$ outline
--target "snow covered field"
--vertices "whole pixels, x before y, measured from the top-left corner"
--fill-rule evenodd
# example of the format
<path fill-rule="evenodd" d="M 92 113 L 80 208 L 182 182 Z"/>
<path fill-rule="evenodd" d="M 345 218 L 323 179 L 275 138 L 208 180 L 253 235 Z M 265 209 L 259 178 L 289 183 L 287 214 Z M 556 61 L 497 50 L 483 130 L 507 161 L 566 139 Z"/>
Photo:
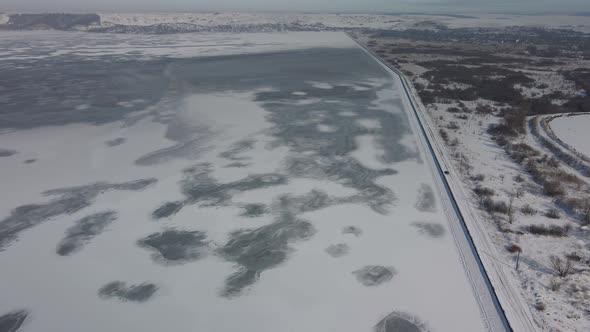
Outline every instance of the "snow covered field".
<path fill-rule="evenodd" d="M 180 331 L 397 331 L 481 331 L 490 329 L 483 303 L 464 269 L 466 249 L 457 247 L 446 210 L 421 140 L 413 129 L 400 82 L 342 33 L 304 33 L 235 35 L 123 36 L 64 33 L 0 33 L 0 39 L 7 47 L 0 56 L 0 73 L 12 89 L 3 95 L 6 107 L 0 113 L 0 179 L 3 195 L 0 205 L 0 320 L 10 327 L 22 324 L 21 331 L 163 331 L 173 326 Z"/>
<path fill-rule="evenodd" d="M 553 131 L 560 139 L 579 152 L 590 158 L 590 155 L 590 138 L 588 129 L 590 128 L 590 115 L 577 115 L 575 116 L 564 116 L 555 118 L 550 122 L 550 126 Z"/>
<path fill-rule="evenodd" d="M 201 26 L 208 26 L 231 25 L 235 26 L 257 24 L 279 24 L 290 25 L 296 23 L 301 26 L 321 26 L 327 28 L 361 28 L 384 29 L 405 29 L 419 27 L 423 27 L 427 24 L 439 23 L 451 28 L 462 28 L 479 27 L 500 28 L 514 26 L 561 28 L 567 28 L 590 33 L 590 23 L 587 17 L 581 16 L 555 15 L 506 15 L 484 14 L 454 15 L 413 15 L 409 14 L 395 15 L 363 14 L 316 14 L 282 13 L 229 12 L 211 13 L 203 13 L 100 13 L 102 25 L 126 25 L 145 26 L 159 24 L 193 24 Z"/>

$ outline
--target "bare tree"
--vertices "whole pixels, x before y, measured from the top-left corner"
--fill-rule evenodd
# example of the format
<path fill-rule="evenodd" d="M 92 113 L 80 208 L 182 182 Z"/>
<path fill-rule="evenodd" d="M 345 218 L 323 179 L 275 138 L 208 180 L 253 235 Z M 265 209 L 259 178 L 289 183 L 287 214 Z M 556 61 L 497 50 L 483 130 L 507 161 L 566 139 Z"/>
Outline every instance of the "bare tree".
<path fill-rule="evenodd" d="M 515 219 L 514 206 L 514 202 L 515 196 L 513 195 L 511 195 L 507 211 L 508 222 L 511 224 L 513 223 Z"/>
<path fill-rule="evenodd" d="M 582 203 L 581 211 L 582 219 L 585 224 L 590 224 L 590 198 L 586 198 L 584 201 L 583 205 Z"/>
<path fill-rule="evenodd" d="M 567 258 L 564 260 L 558 256 L 552 255 L 550 257 L 550 266 L 554 273 L 560 277 L 565 277 L 572 273 L 573 269 L 573 263 L 571 259 Z"/>
<path fill-rule="evenodd" d="M 522 186 L 518 188 L 514 191 L 514 195 L 516 198 L 520 198 L 524 195 L 525 191 L 525 190 Z"/>
<path fill-rule="evenodd" d="M 508 251 L 512 253 L 516 253 L 517 257 L 516 258 L 516 262 L 515 269 L 518 270 L 519 266 L 519 260 L 522 249 L 521 247 L 515 244 L 511 244 L 507 249 Z"/>

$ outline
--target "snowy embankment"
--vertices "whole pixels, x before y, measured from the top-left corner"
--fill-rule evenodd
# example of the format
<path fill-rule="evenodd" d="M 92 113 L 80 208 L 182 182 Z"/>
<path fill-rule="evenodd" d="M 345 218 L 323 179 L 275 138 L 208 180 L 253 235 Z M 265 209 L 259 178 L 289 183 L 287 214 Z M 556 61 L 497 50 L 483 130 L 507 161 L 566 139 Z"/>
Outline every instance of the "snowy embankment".
<path fill-rule="evenodd" d="M 495 251 L 495 247 L 490 241 L 484 229 L 478 226 L 479 220 L 468 203 L 469 199 L 465 194 L 461 185 L 453 180 L 459 178 L 442 147 L 443 146 L 433 132 L 429 121 L 417 107 L 421 107 L 421 103 L 417 102 L 418 98 L 403 74 L 396 69 L 381 61 L 379 57 L 367 49 L 362 47 L 396 77 L 400 80 L 404 93 L 404 99 L 415 134 L 419 139 L 424 149 L 443 201 L 451 230 L 465 270 L 474 289 L 483 317 L 491 331 L 511 330 L 518 331 L 531 331 L 535 330 L 529 307 L 517 290 L 516 286 L 506 283 L 511 281 L 506 275 L 508 269 L 482 253 L 491 253 Z"/>

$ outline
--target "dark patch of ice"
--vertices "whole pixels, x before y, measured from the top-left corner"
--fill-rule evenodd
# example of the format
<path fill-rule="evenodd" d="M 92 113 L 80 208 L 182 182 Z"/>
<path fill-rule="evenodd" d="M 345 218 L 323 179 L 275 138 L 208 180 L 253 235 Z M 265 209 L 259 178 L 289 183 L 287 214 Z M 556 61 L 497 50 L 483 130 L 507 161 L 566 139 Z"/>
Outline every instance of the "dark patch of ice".
<path fill-rule="evenodd" d="M 181 201 L 178 201 L 174 202 L 169 202 L 165 203 L 154 211 L 152 214 L 153 218 L 158 219 L 164 218 L 168 217 L 177 213 L 181 210 L 184 205 L 185 204 Z"/>
<path fill-rule="evenodd" d="M 365 286 L 376 286 L 386 282 L 390 281 L 397 272 L 394 268 L 390 267 L 386 267 L 378 265 L 368 265 L 358 270 L 351 272 L 356 276 L 357 280 Z"/>
<path fill-rule="evenodd" d="M 237 162 L 233 162 L 233 163 L 228 164 L 223 167 L 230 168 L 240 168 L 247 167 L 251 165 L 250 163 Z"/>
<path fill-rule="evenodd" d="M 341 244 L 335 244 L 328 246 L 325 250 L 329 255 L 336 258 L 336 257 L 340 257 L 345 255 L 348 254 L 349 250 L 349 246 L 343 243 L 339 243 Z"/>
<path fill-rule="evenodd" d="M 247 204 L 243 206 L 243 211 L 240 215 L 244 217 L 258 217 L 268 213 L 268 209 L 266 205 L 264 204 L 254 203 L 252 204 Z"/>
<path fill-rule="evenodd" d="M 185 177 L 182 183 L 182 193 L 188 197 L 186 203 L 192 204 L 199 203 L 203 206 L 216 206 L 225 205 L 229 203 L 234 192 L 241 192 L 261 189 L 273 186 L 283 185 L 287 183 L 287 177 L 278 173 L 252 174 L 242 179 L 233 182 L 225 183 L 220 183 L 211 177 L 210 178 L 211 168 L 210 164 L 200 164 L 184 170 Z"/>
<path fill-rule="evenodd" d="M 279 210 L 288 210 L 290 213 L 297 214 L 319 210 L 334 204 L 340 203 L 347 200 L 346 198 L 333 198 L 321 190 L 314 189 L 306 194 L 297 196 L 287 195 L 283 195 L 276 199 L 273 205 L 274 209 Z"/>
<path fill-rule="evenodd" d="M 36 159 L 28 159 L 26 160 L 22 163 L 29 164 L 36 162 Z"/>
<path fill-rule="evenodd" d="M 425 323 L 421 322 L 417 317 L 403 313 L 399 312 L 393 312 L 387 316 L 377 323 L 373 330 L 376 332 L 427 332 L 428 330 Z"/>
<path fill-rule="evenodd" d="M 0 316 L 0 332 L 14 332 L 18 331 L 29 314 L 29 312 L 25 310 L 19 310 Z"/>
<path fill-rule="evenodd" d="M 120 137 L 110 140 L 107 140 L 104 144 L 108 147 L 113 147 L 121 145 L 125 143 L 126 142 L 126 138 Z"/>
<path fill-rule="evenodd" d="M 418 193 L 415 205 L 416 209 L 422 212 L 436 212 L 436 200 L 434 192 L 431 187 L 427 184 L 422 183 L 418 191 Z"/>
<path fill-rule="evenodd" d="M 59 126 L 74 123 L 102 124 L 126 119 L 132 112 L 145 110 L 147 106 L 155 104 L 167 91 L 169 80 L 164 68 L 171 61 L 166 59 L 150 60 L 108 55 L 89 58 L 85 56 L 71 55 L 38 58 L 34 66 L 35 70 L 26 70 L 20 69 L 22 65 L 31 66 L 29 60 L 12 60 L 2 68 L 3 83 L 12 88 L 2 92 L 3 109 L 0 113 L 0 127 L 18 129 L 45 126 Z M 130 107 L 121 107 L 119 101 L 143 99 L 143 102 L 136 102 Z M 38 48 L 40 53 L 49 51 L 40 44 Z M 88 109 L 79 109 L 81 104 L 87 105 Z M 105 77 L 108 77 L 108 84 L 105 84 Z M 20 43 L 13 40 L 12 44 Z"/>
<path fill-rule="evenodd" d="M 170 160 L 179 159 L 195 160 L 204 152 L 211 148 L 210 144 L 215 134 L 205 125 L 188 121 L 182 116 L 173 115 L 171 118 L 163 121 L 167 126 L 165 138 L 177 142 L 177 143 L 169 147 L 159 149 L 148 153 L 138 158 L 134 163 L 141 166 L 147 166 L 164 163 Z M 173 95 L 172 99 L 178 101 L 183 99 Z M 180 106 L 173 107 L 171 109 L 178 108 Z M 172 115 L 176 112 L 172 110 Z M 176 95 L 179 92 L 175 91 Z"/>
<path fill-rule="evenodd" d="M 205 256 L 207 252 L 208 243 L 204 232 L 194 231 L 167 230 L 163 232 L 151 234 L 147 237 L 138 241 L 140 246 L 156 251 L 153 255 L 154 260 L 166 263 L 182 263 L 199 260 Z"/>
<path fill-rule="evenodd" d="M 357 189 L 358 193 L 350 197 L 349 201 L 352 203 L 367 204 L 375 211 L 381 214 L 386 214 L 389 208 L 396 200 L 395 194 L 389 189 L 379 185 L 375 182 L 379 177 L 397 174 L 394 169 L 388 168 L 377 170 L 365 167 L 354 158 L 347 156 L 333 156 L 329 157 L 311 156 L 290 157 L 287 162 L 287 168 L 289 173 L 297 177 L 309 178 L 321 180 L 330 180 L 341 184 L 346 187 Z"/>
<path fill-rule="evenodd" d="M 0 157 L 9 157 L 18 153 L 16 150 L 4 149 L 0 149 Z"/>
<path fill-rule="evenodd" d="M 419 232 L 425 234 L 430 237 L 437 238 L 443 237 L 445 233 L 445 229 L 442 225 L 438 223 L 428 222 L 413 222 L 412 225 L 417 228 L 418 228 Z"/>
<path fill-rule="evenodd" d="M 357 237 L 361 235 L 362 234 L 362 230 L 359 228 L 355 226 L 347 226 L 342 229 L 342 233 L 345 234 L 352 234 Z"/>
<path fill-rule="evenodd" d="M 256 141 L 252 139 L 244 139 L 232 144 L 228 150 L 220 153 L 218 157 L 234 161 L 243 160 L 247 160 L 252 159 L 248 157 L 240 156 L 240 154 L 246 151 L 253 149 Z"/>
<path fill-rule="evenodd" d="M 89 185 L 49 190 L 43 193 L 45 196 L 60 196 L 47 203 L 37 204 L 30 204 L 17 207 L 12 211 L 11 215 L 0 221 L 0 250 L 4 249 L 6 245 L 17 239 L 19 233 L 52 218 L 65 214 L 72 214 L 92 205 L 97 196 L 111 190 L 118 190 L 139 191 L 157 182 L 154 178 L 118 183 L 111 183 L 101 182 Z"/>
<path fill-rule="evenodd" d="M 158 289 L 156 285 L 152 283 L 145 283 L 134 285 L 127 286 L 125 282 L 119 281 L 113 281 L 100 288 L 98 292 L 100 297 L 107 298 L 117 298 L 122 301 L 141 302 L 145 302 L 151 298 Z"/>
<path fill-rule="evenodd" d="M 66 232 L 66 236 L 60 243 L 57 248 L 57 253 L 62 256 L 70 255 L 82 249 L 90 240 L 104 231 L 109 224 L 117 218 L 116 212 L 112 211 L 105 211 L 107 212 L 96 213 L 85 217 L 77 221 L 75 225 L 69 228 Z"/>
<path fill-rule="evenodd" d="M 305 220 L 298 218 L 291 208 L 288 197 L 279 204 L 288 208 L 273 211 L 276 215 L 274 222 L 256 229 L 235 231 L 230 234 L 230 240 L 217 252 L 228 261 L 233 262 L 238 266 L 238 271 L 226 279 L 225 286 L 221 292 L 221 296 L 228 297 L 240 295 L 244 289 L 256 282 L 261 274 L 266 270 L 274 268 L 284 262 L 293 250 L 289 245 L 293 242 L 310 238 L 315 232 L 312 224 Z"/>

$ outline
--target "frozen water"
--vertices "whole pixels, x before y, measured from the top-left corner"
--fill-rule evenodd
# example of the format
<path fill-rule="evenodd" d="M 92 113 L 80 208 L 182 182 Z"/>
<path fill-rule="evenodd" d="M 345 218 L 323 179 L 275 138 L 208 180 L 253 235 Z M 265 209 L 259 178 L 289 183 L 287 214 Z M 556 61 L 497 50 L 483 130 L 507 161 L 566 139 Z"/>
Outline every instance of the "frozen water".
<path fill-rule="evenodd" d="M 420 232 L 430 237 L 434 238 L 438 238 L 444 236 L 445 232 L 445 228 L 441 224 L 432 222 L 413 222 L 412 225 L 416 227 L 419 231 Z"/>
<path fill-rule="evenodd" d="M 16 239 L 19 233 L 50 219 L 65 214 L 72 214 L 92 205 L 97 196 L 109 190 L 130 190 L 134 191 L 141 190 L 157 181 L 154 179 L 144 179 L 122 183 L 97 183 L 83 186 L 49 190 L 43 193 L 48 196 L 58 196 L 60 197 L 47 203 L 23 205 L 15 208 L 12 212 L 10 216 L 0 221 L 0 250 L 12 241 Z"/>
<path fill-rule="evenodd" d="M 157 285 L 150 283 L 145 283 L 134 285 L 127 286 L 126 283 L 119 281 L 113 281 L 100 288 L 99 295 L 104 298 L 117 298 L 124 301 L 139 302 L 144 302 L 150 299 L 158 289 Z"/>
<path fill-rule="evenodd" d="M 397 272 L 394 268 L 390 267 L 386 267 L 377 265 L 370 265 L 362 268 L 353 272 L 359 282 L 365 286 L 376 286 L 386 282 L 390 281 Z"/>
<path fill-rule="evenodd" d="M 0 149 L 0 157 L 9 157 L 17 153 L 17 151 L 8 149 Z"/>
<path fill-rule="evenodd" d="M 421 184 L 418 193 L 416 201 L 415 206 L 419 211 L 426 212 L 436 212 L 436 202 L 435 195 L 431 187 L 427 184 Z"/>
<path fill-rule="evenodd" d="M 359 228 L 355 226 L 348 226 L 342 229 L 342 233 L 347 234 L 352 234 L 357 237 L 361 235 L 362 234 L 362 230 Z"/>
<path fill-rule="evenodd" d="M 22 310 L 20 311 L 16 311 L 0 316 L 0 331 L 5 332 L 16 332 L 21 326 L 26 319 L 29 314 L 30 313 L 26 311 Z"/>
<path fill-rule="evenodd" d="M 109 147 L 113 147 L 118 146 L 125 143 L 126 141 L 126 139 L 122 137 L 121 137 L 110 140 L 108 140 L 104 143 Z"/>
<path fill-rule="evenodd" d="M 247 204 L 243 206 L 243 211 L 240 216 L 247 217 L 258 217 L 268 213 L 268 209 L 265 204 L 259 204 L 253 203 L 255 204 Z"/>
<path fill-rule="evenodd" d="M 422 323 L 416 318 L 406 314 L 397 312 L 393 312 L 381 320 L 375 327 L 375 332 L 425 332 L 428 330 L 423 323 Z"/>
<path fill-rule="evenodd" d="M 422 325 L 404 315 L 377 324 L 395 308 L 415 314 L 440 331 L 480 331 L 486 328 L 452 237 L 445 235 L 447 220 L 427 162 L 422 162 L 421 149 L 408 118 L 400 83 L 342 33 L 318 34 L 330 47 L 285 47 L 296 34 L 155 36 L 146 38 L 112 35 L 83 34 L 84 49 L 79 46 L 81 34 L 57 34 L 50 43 L 34 34 L 23 33 L 28 42 L 13 37 L 1 39 L 8 48 L 21 47 L 20 56 L 0 56 L 1 77 L 12 87 L 2 98 L 6 105 L 0 112 L 2 146 L 20 153 L 0 159 L 0 180 L 5 191 L 0 206 L 0 263 L 2 274 L 0 313 L 27 307 L 34 313 L 25 323 L 29 331 L 86 331 L 119 330 L 158 331 L 169 329 L 208 331 L 281 331 L 287 326 L 294 331 L 367 331 L 377 325 L 388 331 Z M 233 50 L 223 56 L 171 56 L 179 38 L 192 53 L 199 46 L 205 54 L 220 54 L 217 43 Z M 239 41 L 253 38 L 266 52 L 253 53 L 253 48 Z M 30 165 L 21 164 L 27 158 L 38 159 Z"/>
<path fill-rule="evenodd" d="M 346 255 L 349 251 L 349 247 L 348 245 L 343 243 L 338 243 L 340 244 L 334 244 L 327 247 L 325 251 L 331 256 L 336 258 L 339 257 Z"/>
<path fill-rule="evenodd" d="M 205 233 L 197 231 L 191 231 L 167 230 L 163 232 L 152 234 L 138 242 L 139 245 L 155 251 L 153 255 L 154 260 L 166 263 L 182 263 L 202 259 L 206 254 L 206 249 L 208 244 Z"/>
<path fill-rule="evenodd" d="M 112 211 L 108 211 L 106 212 L 96 213 L 85 217 L 76 222 L 76 224 L 68 229 L 65 237 L 59 244 L 57 248 L 57 254 L 64 256 L 71 255 L 77 251 L 81 250 L 83 246 L 93 238 L 103 232 L 110 223 L 117 218 L 116 212 Z"/>

